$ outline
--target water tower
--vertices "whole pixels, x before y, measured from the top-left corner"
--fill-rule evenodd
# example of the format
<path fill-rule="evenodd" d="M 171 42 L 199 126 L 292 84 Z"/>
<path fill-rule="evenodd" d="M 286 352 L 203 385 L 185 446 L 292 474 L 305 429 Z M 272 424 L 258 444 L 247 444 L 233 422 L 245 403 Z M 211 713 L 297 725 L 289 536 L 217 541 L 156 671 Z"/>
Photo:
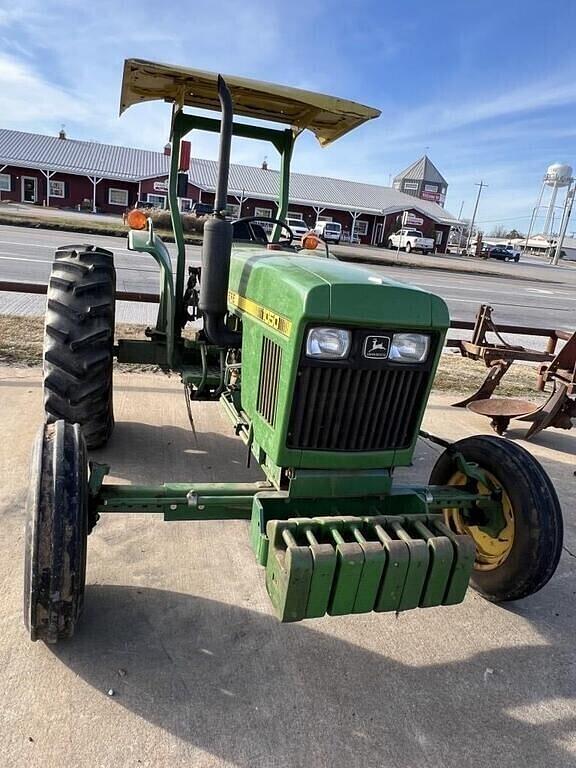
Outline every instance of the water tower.
<path fill-rule="evenodd" d="M 552 191 L 549 203 L 543 230 L 543 234 L 549 234 L 554 216 L 554 212 L 558 190 L 569 186 L 572 179 L 572 175 L 573 171 L 571 166 L 566 164 L 556 163 L 549 166 L 543 180 L 543 184 L 537 207 L 539 210 L 546 187 L 550 187 Z"/>

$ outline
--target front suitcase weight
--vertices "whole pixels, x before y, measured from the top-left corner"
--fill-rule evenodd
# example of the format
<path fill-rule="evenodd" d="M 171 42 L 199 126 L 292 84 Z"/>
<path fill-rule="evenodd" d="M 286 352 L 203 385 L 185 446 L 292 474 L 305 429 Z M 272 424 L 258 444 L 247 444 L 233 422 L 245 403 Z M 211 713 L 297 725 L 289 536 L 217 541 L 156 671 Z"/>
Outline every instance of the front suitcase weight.
<path fill-rule="evenodd" d="M 279 618 L 283 622 L 297 621 L 306 617 L 306 612 L 313 568 L 312 555 L 308 546 L 298 546 L 292 531 L 296 527 L 291 523 L 280 521 L 270 521 L 267 526 L 267 534 L 270 541 L 270 546 L 266 568 L 266 584 L 269 595 Z"/>
<path fill-rule="evenodd" d="M 374 609 L 386 561 L 386 553 L 381 543 L 367 540 L 358 527 L 353 527 L 352 531 L 364 554 L 364 564 L 353 609 L 354 613 L 370 612 Z"/>

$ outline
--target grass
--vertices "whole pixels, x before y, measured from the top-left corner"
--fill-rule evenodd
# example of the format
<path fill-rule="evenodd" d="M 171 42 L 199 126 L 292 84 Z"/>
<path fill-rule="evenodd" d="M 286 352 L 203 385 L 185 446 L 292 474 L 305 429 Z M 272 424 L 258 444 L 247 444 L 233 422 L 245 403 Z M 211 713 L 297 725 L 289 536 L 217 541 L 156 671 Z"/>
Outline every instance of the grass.
<path fill-rule="evenodd" d="M 8 365 L 30 367 L 41 366 L 44 328 L 44 317 L 30 317 L 26 316 L 0 315 L 0 365 Z M 130 324 L 116 324 L 116 338 L 135 339 L 144 338 L 145 326 Z M 120 370 L 152 371 L 159 370 L 156 366 L 148 365 L 131 365 L 115 363 L 116 367 Z"/>
<path fill-rule="evenodd" d="M 43 317 L 0 315 L 0 364 L 19 366 L 40 366 L 42 362 Z M 481 383 L 488 370 L 480 361 L 467 360 L 452 352 L 446 352 L 442 356 L 434 384 L 435 391 L 465 394 L 471 394 Z M 536 366 L 516 364 L 508 372 L 496 392 L 497 396 L 528 397 L 537 401 L 542 399 L 542 395 L 536 391 Z M 116 338 L 144 338 L 145 326 L 130 324 L 117 324 L 116 331 Z M 118 370 L 156 371 L 156 366 L 116 364 Z"/>
<path fill-rule="evenodd" d="M 36 216 L 6 211 L 0 211 L 0 224 L 8 226 L 18 226 L 37 229 L 65 231 L 84 234 L 94 234 L 108 236 L 126 237 L 129 228 L 120 219 L 117 223 L 113 221 L 83 220 L 70 216 Z M 168 212 L 163 211 L 154 219 L 156 233 L 166 242 L 173 242 L 174 239 L 170 224 Z M 193 225 L 186 221 L 189 217 L 183 217 L 185 234 L 184 239 L 187 244 L 201 244 L 202 240 L 201 230 L 204 223 L 200 226 L 195 222 Z"/>

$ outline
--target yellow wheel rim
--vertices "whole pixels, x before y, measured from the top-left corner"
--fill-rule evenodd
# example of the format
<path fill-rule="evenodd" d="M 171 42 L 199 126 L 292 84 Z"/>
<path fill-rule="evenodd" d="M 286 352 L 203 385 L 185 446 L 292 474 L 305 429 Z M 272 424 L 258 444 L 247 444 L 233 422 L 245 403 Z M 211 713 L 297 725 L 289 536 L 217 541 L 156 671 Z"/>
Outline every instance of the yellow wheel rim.
<path fill-rule="evenodd" d="M 501 566 L 512 550 L 515 533 L 515 523 L 513 509 L 509 496 L 495 477 L 484 469 L 485 476 L 502 492 L 502 507 L 506 525 L 496 538 L 482 530 L 477 526 L 467 525 L 463 520 L 459 510 L 454 508 L 443 510 L 446 523 L 453 531 L 459 534 L 468 534 L 474 541 L 476 548 L 475 570 L 484 571 L 489 571 Z M 454 486 L 462 486 L 467 484 L 468 479 L 464 473 L 456 472 L 449 480 L 447 484 Z M 490 493 L 490 489 L 478 481 L 478 492 L 483 493 Z"/>

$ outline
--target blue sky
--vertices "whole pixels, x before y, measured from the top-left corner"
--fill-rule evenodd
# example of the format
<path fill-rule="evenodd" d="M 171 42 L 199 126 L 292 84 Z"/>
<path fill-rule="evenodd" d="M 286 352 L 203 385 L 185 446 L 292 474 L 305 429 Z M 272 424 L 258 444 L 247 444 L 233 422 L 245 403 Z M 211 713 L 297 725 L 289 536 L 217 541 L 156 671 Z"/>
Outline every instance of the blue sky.
<path fill-rule="evenodd" d="M 0 126 L 54 134 L 64 122 L 69 136 L 160 150 L 166 140 L 170 109 L 164 104 L 139 105 L 118 118 L 119 88 L 124 57 L 139 57 L 274 81 L 351 98 L 382 109 L 382 117 L 323 150 L 307 135 L 298 140 L 293 169 L 382 184 L 426 151 L 449 182 L 447 208 L 457 215 L 464 199 L 464 216 L 470 216 L 479 179 L 490 185 L 483 193 L 478 219 L 486 230 L 499 223 L 525 229 L 547 164 L 558 161 L 576 164 L 576 51 L 573 42 L 576 25 L 576 1 L 564 0 L 551 4 L 533 0 L 443 0 L 415 2 L 312 0 L 277 3 L 272 0 L 225 0 L 191 3 L 151 0 L 0 0 Z M 235 139 L 233 160 L 256 165 L 267 155 L 271 167 L 277 167 L 274 151 L 262 145 Z M 215 138 L 193 134 L 193 155 L 216 157 Z"/>

